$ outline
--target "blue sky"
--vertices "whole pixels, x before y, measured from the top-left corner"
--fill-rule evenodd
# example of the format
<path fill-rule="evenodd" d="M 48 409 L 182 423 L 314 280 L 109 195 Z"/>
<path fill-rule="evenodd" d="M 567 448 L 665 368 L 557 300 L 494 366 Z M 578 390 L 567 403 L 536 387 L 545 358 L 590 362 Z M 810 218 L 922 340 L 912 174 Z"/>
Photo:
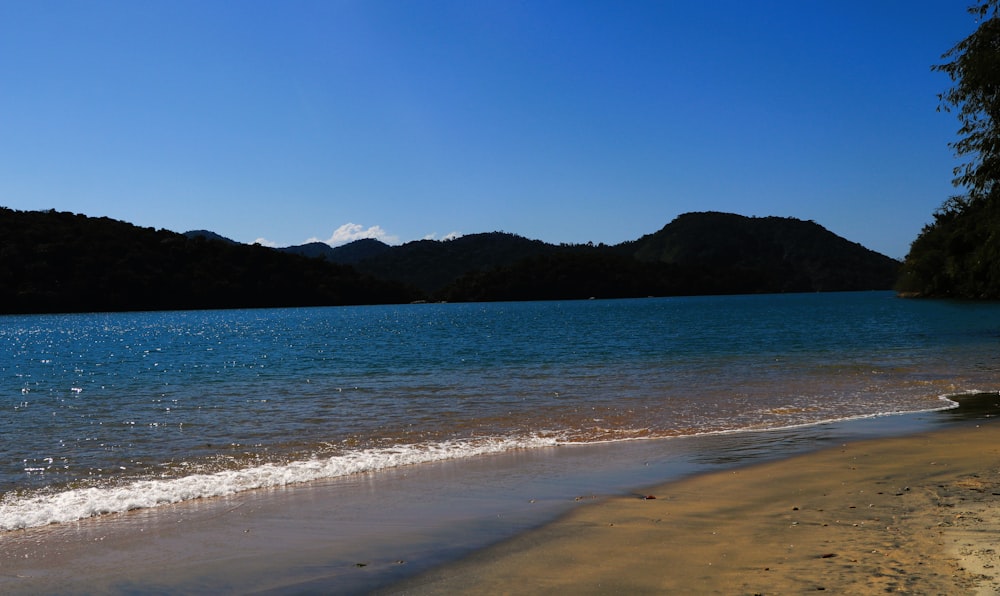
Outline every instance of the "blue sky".
<path fill-rule="evenodd" d="M 0 206 L 28 210 L 53 208 L 177 231 L 208 229 L 237 240 L 287 246 L 317 239 L 335 243 L 369 234 L 392 243 L 500 230 L 556 243 L 617 243 L 656 231 L 682 212 L 709 210 L 811 219 L 846 238 L 899 259 L 939 205 L 956 190 L 951 186 L 956 117 L 935 110 L 949 79 L 930 70 L 943 53 L 976 28 L 962 0 L 694 1 L 338 0 L 0 1 Z"/>

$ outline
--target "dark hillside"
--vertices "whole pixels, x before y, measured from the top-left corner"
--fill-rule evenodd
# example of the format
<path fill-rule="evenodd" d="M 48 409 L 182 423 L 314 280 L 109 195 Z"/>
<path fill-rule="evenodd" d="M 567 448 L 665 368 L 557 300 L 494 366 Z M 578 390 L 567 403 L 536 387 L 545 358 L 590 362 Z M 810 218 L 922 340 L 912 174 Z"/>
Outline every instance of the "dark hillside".
<path fill-rule="evenodd" d="M 752 218 L 722 213 L 693 213 L 682 215 L 656 233 L 613 247 L 550 247 L 549 251 L 509 264 L 464 275 L 436 295 L 448 301 L 511 300 L 602 297 L 607 298 L 677 295 L 834 291 L 891 289 L 900 263 L 840 237 L 811 222 L 787 218 Z"/>
<path fill-rule="evenodd" d="M 378 256 L 388 251 L 392 248 L 387 244 L 375 239 L 360 239 L 344 245 L 333 248 L 332 255 L 328 259 L 334 262 L 346 264 L 356 264 L 366 259 L 373 258 Z"/>
<path fill-rule="evenodd" d="M 354 265 L 360 272 L 417 288 L 430 298 L 448 300 L 540 299 L 553 296 L 591 297 L 833 291 L 889 289 L 894 285 L 900 263 L 838 236 L 813 222 L 781 217 L 756 218 L 716 212 L 682 214 L 658 232 L 616 246 L 594 245 L 555 245 L 502 232 L 467 235 L 448 241 L 420 240 L 393 247 L 369 238 L 334 248 L 320 242 L 278 250 Z"/>
<path fill-rule="evenodd" d="M 224 242 L 230 244 L 238 244 L 237 242 L 214 232 L 206 230 L 191 230 L 193 231 L 188 231 L 183 234 L 185 236 L 192 239 L 200 238 L 206 240 L 215 240 Z"/>
<path fill-rule="evenodd" d="M 657 232 L 627 245 L 636 259 L 645 262 L 659 262 L 675 265 L 685 270 L 700 293 L 833 291 L 892 289 L 900 266 L 899 262 L 836 235 L 814 222 L 780 217 L 751 218 L 728 213 L 706 212 L 683 214 Z"/>
<path fill-rule="evenodd" d="M 320 242 L 281 250 L 236 243 L 204 230 L 183 234 L 135 226 L 115 220 L 54 212 L 21 212 L 0 208 L 0 313 L 262 307 L 410 302 L 419 299 L 466 301 L 859 290 L 891 289 L 900 263 L 837 236 L 812 222 L 776 217 L 752 218 L 722 213 L 694 213 L 682 215 L 656 233 L 617 246 L 555 245 L 502 232 L 469 235 L 446 241 L 423 240 L 392 247 L 375 240 L 361 240 L 334 249 Z"/>
<path fill-rule="evenodd" d="M 684 288 L 675 280 L 673 267 L 664 264 L 640 262 L 630 257 L 603 250 L 580 251 L 576 250 L 529 257 L 511 265 L 466 274 L 442 290 L 436 297 L 449 301 L 506 301 L 603 298 L 623 298 L 653 295 L 671 295 L 684 293 Z"/>
<path fill-rule="evenodd" d="M 333 263 L 333 260 L 329 258 L 334 249 L 325 243 L 316 241 L 307 244 L 275 249 L 281 252 L 312 258 L 321 258 L 329 260 Z"/>
<path fill-rule="evenodd" d="M 536 240 L 531 240 L 511 233 L 494 232 L 468 235 L 446 241 L 426 240 L 414 241 L 389 249 L 375 256 L 359 261 L 356 266 L 361 271 L 376 277 L 398 281 L 418 288 L 428 293 L 434 293 L 464 274 L 510 264 L 525 258 L 555 252 L 559 247 Z"/>
<path fill-rule="evenodd" d="M 389 245 L 375 239 L 360 239 L 334 248 L 324 242 L 316 242 L 279 249 L 280 251 L 312 257 L 322 257 L 333 263 L 348 264 L 353 265 L 363 260 L 377 256 L 391 249 Z"/>
<path fill-rule="evenodd" d="M 283 253 L 257 245 L 251 246 L 135 226 L 115 220 L 56 212 L 23 212 L 0 208 L 0 313 L 83 312 L 90 311 L 265 307 L 400 302 L 410 301 L 416 295 L 397 284 L 377 281 L 349 267 Z"/>

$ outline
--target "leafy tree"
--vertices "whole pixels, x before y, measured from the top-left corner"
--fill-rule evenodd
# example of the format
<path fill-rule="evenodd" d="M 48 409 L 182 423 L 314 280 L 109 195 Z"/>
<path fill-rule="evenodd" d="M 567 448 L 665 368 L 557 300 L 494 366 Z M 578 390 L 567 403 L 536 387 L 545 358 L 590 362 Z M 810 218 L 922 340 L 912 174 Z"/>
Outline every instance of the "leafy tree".
<path fill-rule="evenodd" d="M 988 198 L 1000 176 L 1000 19 L 998 15 L 999 0 L 987 0 L 967 9 L 981 21 L 977 30 L 943 55 L 950 62 L 932 67 L 933 70 L 946 73 L 955 84 L 947 91 L 939 95 L 941 103 L 938 110 L 949 111 L 956 110 L 961 123 L 958 140 L 950 144 L 959 157 L 968 157 L 968 162 L 955 167 L 955 185 L 968 189 L 968 197 L 952 197 L 942 208 L 947 211 L 966 209 L 971 203 Z"/>
<path fill-rule="evenodd" d="M 950 144 L 956 155 L 965 161 L 955 168 L 953 183 L 966 192 L 947 199 L 934 214 L 934 220 L 921 231 L 904 263 L 896 288 L 902 295 L 993 299 L 1000 298 L 1000 187 L 997 183 L 1000 179 L 1000 0 L 983 0 L 968 9 L 979 21 L 977 30 L 941 56 L 949 62 L 931 67 L 936 71 L 946 73 L 955 84 L 940 96 L 939 111 L 956 112 L 961 125 L 958 131 L 958 140 Z"/>

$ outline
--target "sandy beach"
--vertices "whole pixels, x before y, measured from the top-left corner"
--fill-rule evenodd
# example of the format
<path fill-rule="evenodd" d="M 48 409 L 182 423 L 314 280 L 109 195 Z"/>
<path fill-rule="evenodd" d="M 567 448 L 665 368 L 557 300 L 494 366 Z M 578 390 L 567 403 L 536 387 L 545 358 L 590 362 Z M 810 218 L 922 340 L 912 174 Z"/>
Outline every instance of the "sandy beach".
<path fill-rule="evenodd" d="M 396 470 L 268 491 L 252 491 L 225 498 L 199 500 L 0 535 L 0 591 L 11 594 L 232 593 L 285 594 L 642 593 L 795 594 L 823 590 L 835 593 L 994 594 L 999 590 L 997 545 L 1000 537 L 1000 424 L 980 419 L 994 410 L 995 394 L 950 411 L 863 420 L 785 430 L 535 450 Z M 671 477 L 675 480 L 627 493 Z"/>
<path fill-rule="evenodd" d="M 557 521 L 395 587 L 394 593 L 421 594 L 489 593 L 494 594 L 553 593 L 596 594 L 621 593 L 792 594 L 820 591 L 845 594 L 905 593 L 920 594 L 997 594 L 1000 584 L 1000 423 L 984 424 L 912 436 L 851 443 L 809 454 L 735 470 L 698 476 L 650 488 L 634 495 L 605 499 L 585 497 L 585 503 Z"/>

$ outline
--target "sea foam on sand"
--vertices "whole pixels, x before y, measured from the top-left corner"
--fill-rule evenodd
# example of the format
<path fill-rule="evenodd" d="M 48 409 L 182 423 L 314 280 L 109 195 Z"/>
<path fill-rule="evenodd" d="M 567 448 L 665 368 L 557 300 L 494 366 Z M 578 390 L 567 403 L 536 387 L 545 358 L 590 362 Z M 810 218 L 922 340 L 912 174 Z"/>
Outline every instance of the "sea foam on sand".
<path fill-rule="evenodd" d="M 225 470 L 209 474 L 194 474 L 176 478 L 140 480 L 120 486 L 77 488 L 46 494 L 25 497 L 10 492 L 0 503 L 0 532 L 75 521 L 99 515 L 129 511 L 203 498 L 224 496 L 255 489 L 270 488 L 438 461 L 507 452 L 512 450 L 554 446 L 557 440 L 551 438 L 511 439 L 495 438 L 464 441 L 448 441 L 431 445 L 404 445 L 387 448 L 370 449 L 322 458 L 278 464 L 266 464 L 243 469 Z"/>

